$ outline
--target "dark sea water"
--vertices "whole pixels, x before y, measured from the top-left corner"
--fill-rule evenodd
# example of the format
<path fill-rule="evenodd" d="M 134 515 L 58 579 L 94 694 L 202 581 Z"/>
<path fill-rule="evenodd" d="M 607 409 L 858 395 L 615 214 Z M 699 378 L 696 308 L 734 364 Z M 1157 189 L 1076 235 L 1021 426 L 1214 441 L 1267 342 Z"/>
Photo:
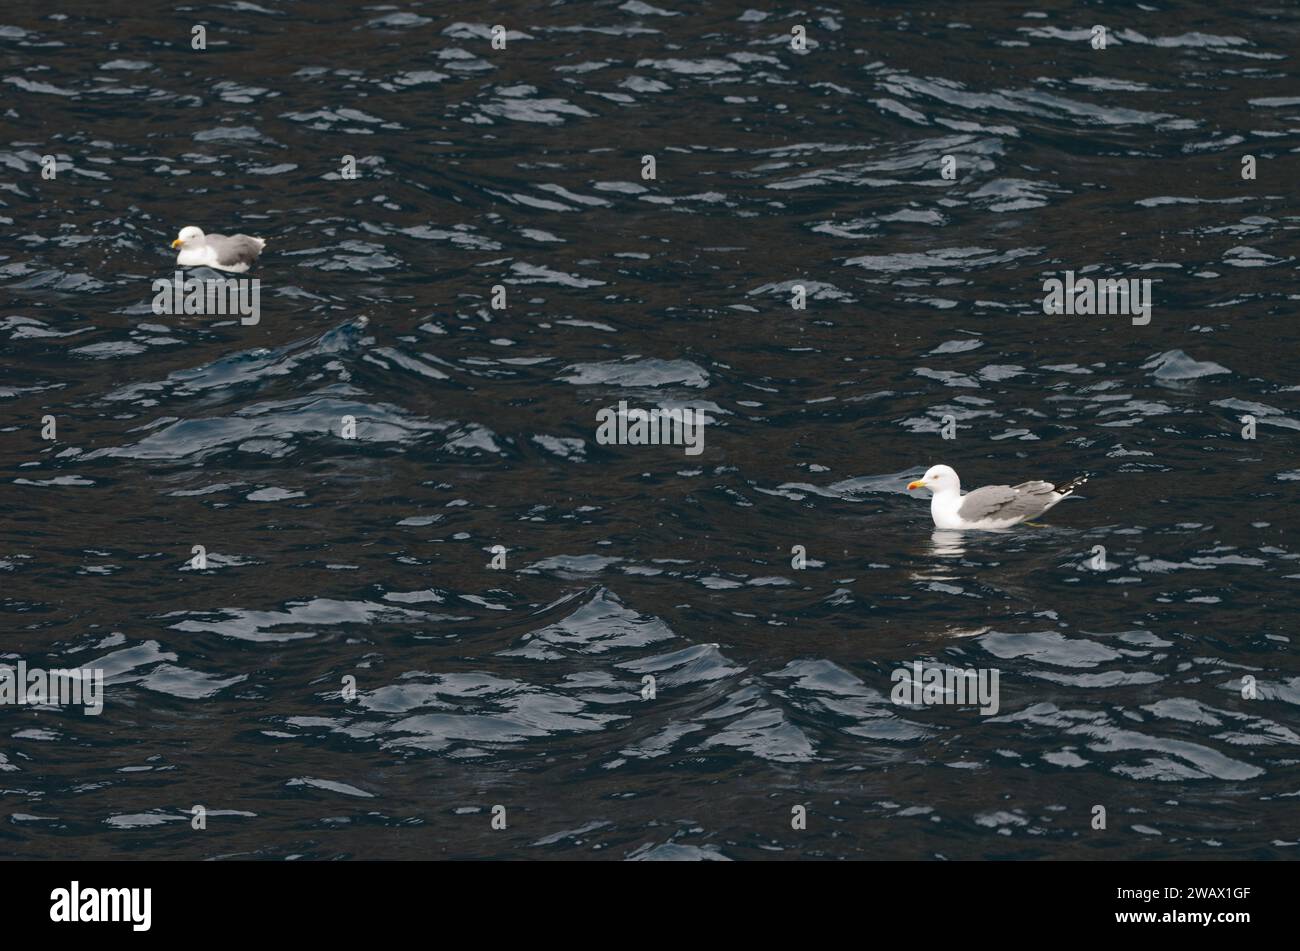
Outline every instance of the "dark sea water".
<path fill-rule="evenodd" d="M 56 705 L 0 707 L 0 854 L 10 858 L 1281 859 L 1300 847 L 1300 731 L 1297 304 L 1300 8 L 1295 3 L 953 4 L 535 3 L 19 3 L 0 14 L 0 662 L 104 671 L 103 714 Z M 153 313 L 151 283 L 177 271 L 169 244 L 183 225 L 263 236 L 260 320 Z M 934 532 L 927 499 L 905 485 L 942 461 L 968 486 L 1091 474 L 1091 482 L 1033 526 L 998 534 Z M 597 443 L 596 412 L 618 404 L 705 411 L 705 450 Z M 1066 273 L 1152 281 L 1152 317 L 1043 314 L 1043 282 Z M 1000 672 L 1000 710 L 892 703 L 892 674 L 914 664 Z"/>

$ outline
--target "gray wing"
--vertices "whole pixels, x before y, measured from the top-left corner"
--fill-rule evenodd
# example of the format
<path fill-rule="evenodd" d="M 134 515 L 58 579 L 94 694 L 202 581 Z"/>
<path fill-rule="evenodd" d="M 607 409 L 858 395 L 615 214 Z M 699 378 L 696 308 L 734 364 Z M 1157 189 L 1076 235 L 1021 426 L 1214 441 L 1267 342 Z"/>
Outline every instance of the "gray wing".
<path fill-rule="evenodd" d="M 1020 519 L 1032 518 L 1042 513 L 1054 503 L 1055 488 L 1050 482 L 1033 481 L 1014 486 L 988 486 L 977 489 L 964 496 L 957 513 L 966 522 L 975 522 L 983 520 Z"/>
<path fill-rule="evenodd" d="M 256 260 L 265 245 L 265 240 L 242 234 L 227 236 L 210 234 L 206 236 L 207 242 L 215 249 L 219 265 L 226 267 L 242 265 L 251 266 Z"/>

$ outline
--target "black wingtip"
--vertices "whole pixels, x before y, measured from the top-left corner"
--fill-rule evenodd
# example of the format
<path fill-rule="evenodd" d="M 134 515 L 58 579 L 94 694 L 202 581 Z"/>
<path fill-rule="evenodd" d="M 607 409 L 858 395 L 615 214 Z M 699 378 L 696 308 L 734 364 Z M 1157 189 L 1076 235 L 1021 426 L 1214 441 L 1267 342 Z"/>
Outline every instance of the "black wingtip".
<path fill-rule="evenodd" d="M 1089 475 L 1082 475 L 1062 484 L 1054 486 L 1054 491 L 1063 495 L 1068 495 L 1081 486 L 1089 481 Z"/>

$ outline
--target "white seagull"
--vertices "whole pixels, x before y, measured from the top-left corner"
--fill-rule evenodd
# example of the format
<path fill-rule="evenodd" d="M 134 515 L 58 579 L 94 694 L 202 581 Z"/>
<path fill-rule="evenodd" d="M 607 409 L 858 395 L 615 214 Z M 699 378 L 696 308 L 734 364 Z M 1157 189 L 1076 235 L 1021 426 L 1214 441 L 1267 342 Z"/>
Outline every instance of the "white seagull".
<path fill-rule="evenodd" d="M 1026 482 L 1016 486 L 1001 485 L 985 486 L 962 496 L 959 476 L 948 465 L 937 465 L 930 468 L 920 480 L 909 483 L 908 490 L 927 488 L 932 492 L 931 513 L 936 527 L 940 529 L 998 530 L 1007 528 L 1043 514 L 1089 480 L 1087 476 L 1081 476 L 1060 485 L 1039 481 Z"/>
<path fill-rule="evenodd" d="M 181 248 L 175 263 L 184 267 L 203 266 L 237 273 L 247 271 L 256 260 L 267 242 L 263 239 L 242 234 L 230 236 L 215 234 L 206 235 L 201 228 L 188 226 L 182 229 L 171 245 L 173 249 Z"/>

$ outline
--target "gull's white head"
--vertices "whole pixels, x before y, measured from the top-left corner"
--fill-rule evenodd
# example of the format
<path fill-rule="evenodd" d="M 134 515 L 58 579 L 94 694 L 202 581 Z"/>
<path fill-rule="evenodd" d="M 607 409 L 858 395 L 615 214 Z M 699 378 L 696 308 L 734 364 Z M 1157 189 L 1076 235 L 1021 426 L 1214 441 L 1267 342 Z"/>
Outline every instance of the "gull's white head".
<path fill-rule="evenodd" d="M 927 488 L 935 494 L 950 492 L 960 492 L 960 481 L 956 471 L 946 465 L 937 465 L 930 468 L 925 474 L 922 479 L 909 483 L 908 490 Z"/>
<path fill-rule="evenodd" d="M 199 228 L 195 226 L 187 226 L 180 230 L 177 238 L 173 241 L 171 245 L 173 249 L 182 247 L 190 242 L 201 243 L 205 237 L 204 232 Z"/>

